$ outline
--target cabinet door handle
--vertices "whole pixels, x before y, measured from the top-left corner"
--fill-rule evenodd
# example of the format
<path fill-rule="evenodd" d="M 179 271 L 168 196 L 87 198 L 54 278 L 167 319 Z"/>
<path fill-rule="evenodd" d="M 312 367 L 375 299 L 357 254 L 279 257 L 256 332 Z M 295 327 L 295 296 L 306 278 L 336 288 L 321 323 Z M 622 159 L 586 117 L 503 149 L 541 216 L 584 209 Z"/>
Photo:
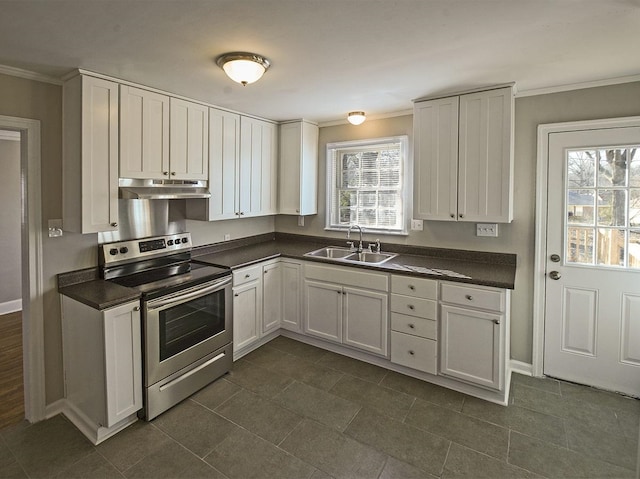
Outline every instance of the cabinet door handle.
<path fill-rule="evenodd" d="M 246 214 L 244 212 L 240 212 L 241 217 L 242 216 Z"/>
<path fill-rule="evenodd" d="M 167 171 L 163 171 L 163 175 L 166 176 L 170 175 L 169 174 L 169 172 Z"/>
<path fill-rule="evenodd" d="M 138 306 L 137 306 L 133 308 L 133 311 L 140 311 L 140 307 Z"/>
<path fill-rule="evenodd" d="M 471 295 L 465 295 L 465 298 L 470 301 L 474 300 L 473 299 L 473 296 Z"/>
<path fill-rule="evenodd" d="M 499 319 L 495 319 L 493 320 L 494 324 L 498 325 L 500 324 L 500 320 Z"/>
<path fill-rule="evenodd" d="M 408 351 L 409 355 L 414 356 L 415 354 L 416 353 L 412 350 L 410 350 Z"/>
<path fill-rule="evenodd" d="M 116 222 L 112 222 L 111 225 L 113 227 L 117 227 L 118 225 L 118 223 Z"/>
<path fill-rule="evenodd" d="M 451 218 L 455 218 L 455 214 L 453 213 L 451 213 L 450 216 Z"/>
<path fill-rule="evenodd" d="M 346 291 L 345 293 L 343 290 L 342 295 L 346 295 Z"/>
<path fill-rule="evenodd" d="M 411 329 L 415 329 L 415 325 L 410 323 L 409 325 L 408 323 L 408 327 Z"/>
<path fill-rule="evenodd" d="M 171 172 L 171 175 L 174 176 L 176 175 L 176 172 Z"/>
<path fill-rule="evenodd" d="M 414 285 L 410 285 L 408 286 L 410 290 L 414 291 L 415 290 L 415 286 Z"/>
<path fill-rule="evenodd" d="M 415 309 L 414 305 L 408 305 L 408 307 L 410 310 L 414 310 Z"/>

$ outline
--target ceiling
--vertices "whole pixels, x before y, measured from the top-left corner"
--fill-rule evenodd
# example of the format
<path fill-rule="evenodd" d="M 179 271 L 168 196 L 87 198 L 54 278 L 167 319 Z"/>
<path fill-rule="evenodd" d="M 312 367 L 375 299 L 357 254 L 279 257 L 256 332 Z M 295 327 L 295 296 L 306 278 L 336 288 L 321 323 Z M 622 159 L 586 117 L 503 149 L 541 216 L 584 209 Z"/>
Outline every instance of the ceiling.
<path fill-rule="evenodd" d="M 344 119 L 348 111 L 363 110 L 372 117 L 411 109 L 413 98 L 515 81 L 519 91 L 615 78 L 640 74 L 640 0 L 122 0 L 0 0 L 0 64 L 60 78 L 74 68 L 82 68 L 128 80 L 243 112 L 277 120 L 301 118 L 322 122 Z M 263 54 L 273 65 L 259 82 L 244 87 L 229 80 L 214 62 L 219 54 L 240 50 Z"/>

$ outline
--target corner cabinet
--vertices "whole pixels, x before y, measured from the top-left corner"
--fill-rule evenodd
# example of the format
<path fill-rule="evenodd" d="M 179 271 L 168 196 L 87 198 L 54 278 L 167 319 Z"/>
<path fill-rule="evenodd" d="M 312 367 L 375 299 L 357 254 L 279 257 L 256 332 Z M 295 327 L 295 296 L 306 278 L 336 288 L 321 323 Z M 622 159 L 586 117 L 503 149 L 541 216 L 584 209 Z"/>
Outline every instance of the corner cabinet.
<path fill-rule="evenodd" d="M 279 213 L 290 215 L 306 215 L 317 214 L 318 146 L 318 125 L 303 120 L 292 122 L 286 122 L 280 125 Z"/>
<path fill-rule="evenodd" d="M 77 75 L 64 82 L 63 92 L 63 230 L 78 233 L 92 233 L 118 230 L 118 166 L 119 124 L 118 83 L 85 75 Z"/>
<path fill-rule="evenodd" d="M 507 223 L 513 220 L 513 139 L 514 103 L 512 86 L 432 100 L 419 101 L 414 104 L 414 218 L 430 220 Z"/>
<path fill-rule="evenodd" d="M 346 345 L 384 357 L 388 356 L 388 274 L 370 272 L 348 267 L 332 267 L 313 264 L 305 264 L 304 272 L 304 304 L 303 317 L 305 334 Z"/>
<path fill-rule="evenodd" d="M 277 125 L 264 121 L 246 117 L 219 109 L 209 108 L 209 188 L 212 194 L 209 199 L 187 200 L 186 218 L 207 221 L 212 221 L 277 214 L 277 150 L 278 146 Z"/>
<path fill-rule="evenodd" d="M 480 286 L 465 286 L 451 283 L 441 282 L 440 343 L 441 351 L 440 374 L 496 390 L 503 390 L 507 368 L 506 360 L 509 356 L 508 333 L 509 329 L 508 318 L 510 291 Z"/>
<path fill-rule="evenodd" d="M 62 323 L 65 388 L 65 415 L 96 445 L 138 419 L 136 414 L 142 407 L 142 376 L 140 302 L 132 302 L 101 311 L 92 308 L 68 297 L 62 295 Z"/>

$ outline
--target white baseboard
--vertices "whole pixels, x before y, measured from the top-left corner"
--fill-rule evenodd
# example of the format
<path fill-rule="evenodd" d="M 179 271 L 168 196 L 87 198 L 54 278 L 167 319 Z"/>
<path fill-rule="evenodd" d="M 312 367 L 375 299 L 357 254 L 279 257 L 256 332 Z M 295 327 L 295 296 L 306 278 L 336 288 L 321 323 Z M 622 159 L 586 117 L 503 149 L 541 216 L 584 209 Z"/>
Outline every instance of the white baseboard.
<path fill-rule="evenodd" d="M 16 300 L 8 301 L 0 304 L 0 315 L 11 313 L 22 310 L 22 299 L 18 299 Z"/>
<path fill-rule="evenodd" d="M 61 413 L 65 410 L 66 400 L 63 398 L 45 406 L 45 419 L 48 419 Z"/>
<path fill-rule="evenodd" d="M 516 360 L 510 359 L 510 365 L 511 371 L 520 374 L 528 376 L 533 376 L 533 368 L 532 364 L 527 363 Z"/>

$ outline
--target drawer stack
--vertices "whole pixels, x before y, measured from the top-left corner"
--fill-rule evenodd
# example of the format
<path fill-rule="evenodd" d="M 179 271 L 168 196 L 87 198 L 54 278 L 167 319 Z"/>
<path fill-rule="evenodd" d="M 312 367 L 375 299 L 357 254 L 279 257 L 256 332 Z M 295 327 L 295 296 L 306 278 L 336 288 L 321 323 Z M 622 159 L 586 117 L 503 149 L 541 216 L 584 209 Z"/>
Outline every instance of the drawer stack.
<path fill-rule="evenodd" d="M 391 284 L 391 362 L 432 374 L 437 374 L 437 300 L 438 282 L 434 280 L 393 275 Z"/>

